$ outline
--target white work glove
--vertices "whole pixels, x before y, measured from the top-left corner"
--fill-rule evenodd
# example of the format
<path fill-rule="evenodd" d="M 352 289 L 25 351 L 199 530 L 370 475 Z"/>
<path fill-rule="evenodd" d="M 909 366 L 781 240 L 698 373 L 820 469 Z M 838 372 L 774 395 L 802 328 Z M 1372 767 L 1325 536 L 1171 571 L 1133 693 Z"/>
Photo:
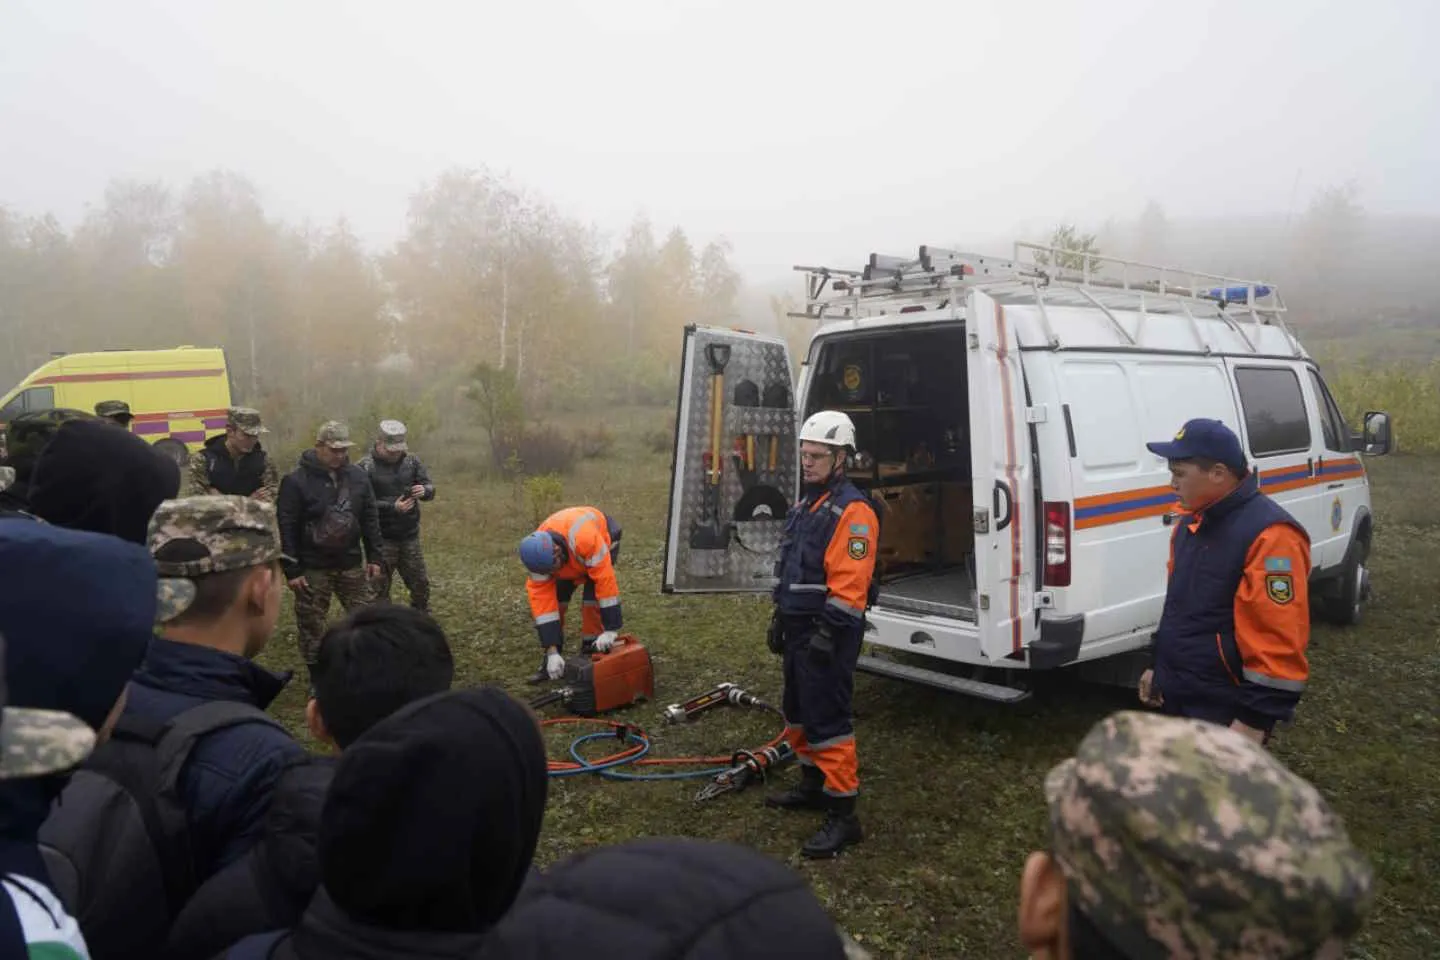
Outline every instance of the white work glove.
<path fill-rule="evenodd" d="M 604 653 L 609 651 L 615 643 L 617 639 L 617 631 L 604 631 L 596 639 L 594 643 L 594 648 L 600 652 Z"/>
<path fill-rule="evenodd" d="M 547 673 L 550 679 L 559 679 L 564 676 L 565 664 L 565 659 L 557 652 L 548 654 L 546 662 Z"/>

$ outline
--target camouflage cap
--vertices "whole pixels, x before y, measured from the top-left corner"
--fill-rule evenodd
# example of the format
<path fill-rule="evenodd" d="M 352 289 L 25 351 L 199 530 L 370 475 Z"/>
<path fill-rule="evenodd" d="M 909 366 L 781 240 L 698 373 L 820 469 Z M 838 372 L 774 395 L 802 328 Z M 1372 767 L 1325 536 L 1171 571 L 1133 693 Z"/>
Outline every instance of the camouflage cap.
<path fill-rule="evenodd" d="M 72 420 L 98 420 L 93 414 L 73 408 L 53 408 L 45 411 L 30 411 L 17 415 L 7 423 L 5 440 L 6 458 L 7 464 L 16 468 L 17 478 L 28 480 L 28 475 L 40 453 L 63 424 Z"/>
<path fill-rule="evenodd" d="M 1124 710 L 1094 725 L 1073 757 L 1052 768 L 1044 783 L 1051 818 L 1053 854 L 1067 877 L 1071 900 L 1124 955 L 1140 960 L 1181 955 L 1226 960 L 1257 960 L 1274 957 L 1342 957 L 1346 941 L 1356 934 L 1373 900 L 1373 873 L 1364 855 L 1350 843 L 1343 823 L 1313 786 L 1287 769 L 1270 751 L 1220 724 Z"/>
<path fill-rule="evenodd" d="M 128 403 L 116 400 L 108 400 L 97 403 L 94 408 L 96 415 L 101 417 L 132 416 Z"/>
<path fill-rule="evenodd" d="M 259 566 L 283 557 L 275 508 L 268 503 L 248 497 L 208 495 L 167 500 L 161 503 L 150 520 L 147 544 L 162 578 L 186 578 Z M 191 542 L 200 548 L 191 560 L 161 560 L 158 555 L 165 546 L 178 541 Z"/>
<path fill-rule="evenodd" d="M 324 445 L 334 449 L 342 449 L 356 446 L 351 440 L 348 426 L 340 421 L 330 420 L 321 425 L 317 434 L 316 445 Z"/>
<path fill-rule="evenodd" d="M 379 435 L 378 439 L 381 446 L 389 452 L 404 452 L 408 450 L 407 435 L 407 428 L 402 421 L 392 419 L 382 420 L 379 426 Z"/>
<path fill-rule="evenodd" d="M 237 407 L 232 407 L 227 410 L 227 424 L 250 436 L 257 436 L 270 431 L 263 426 L 260 413 L 253 408 Z"/>
<path fill-rule="evenodd" d="M 73 768 L 87 757 L 95 746 L 96 734 L 87 723 L 68 713 L 54 710 L 8 707 L 8 690 L 4 675 L 4 637 L 0 634 L 0 780 L 41 777 Z"/>

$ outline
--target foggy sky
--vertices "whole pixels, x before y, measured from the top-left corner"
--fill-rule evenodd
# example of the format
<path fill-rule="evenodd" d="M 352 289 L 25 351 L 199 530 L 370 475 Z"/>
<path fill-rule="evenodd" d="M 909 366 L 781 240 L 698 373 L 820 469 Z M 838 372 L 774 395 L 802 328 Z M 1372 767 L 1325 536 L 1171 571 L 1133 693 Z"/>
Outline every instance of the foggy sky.
<path fill-rule="evenodd" d="M 272 217 L 328 223 L 341 215 L 376 250 L 403 235 L 407 197 L 447 167 L 486 165 L 535 189 L 568 213 L 618 238 L 638 211 L 649 215 L 659 238 L 678 223 L 697 246 L 724 233 L 749 280 L 783 277 L 793 263 L 857 263 L 873 249 L 907 252 L 919 244 L 1038 232 L 1064 218 L 1094 230 L 1105 216 L 1133 218 L 1151 197 L 1173 217 L 1301 210 L 1317 188 L 1355 178 L 1368 211 L 1440 214 L 1440 57 L 1434 50 L 1440 5 L 1432 2 L 1024 2 L 695 2 L 660 0 L 430 3 L 389 1 L 7 0 L 0 4 L 0 202 L 26 215 L 52 211 L 71 227 L 114 177 L 166 181 L 177 189 L 216 166 L 250 177 Z"/>

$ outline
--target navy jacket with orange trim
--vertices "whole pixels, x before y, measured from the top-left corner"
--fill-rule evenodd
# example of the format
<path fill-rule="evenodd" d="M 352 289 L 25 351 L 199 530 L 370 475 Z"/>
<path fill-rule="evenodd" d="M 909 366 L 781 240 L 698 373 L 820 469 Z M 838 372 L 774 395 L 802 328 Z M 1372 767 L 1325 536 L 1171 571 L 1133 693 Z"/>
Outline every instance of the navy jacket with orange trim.
<path fill-rule="evenodd" d="M 1310 675 L 1305 654 L 1309 639 L 1308 584 L 1311 563 L 1309 537 L 1301 524 L 1260 490 L 1253 472 L 1227 497 L 1178 523 L 1171 543 L 1170 578 L 1163 613 L 1155 640 L 1154 683 L 1169 710 L 1183 710 L 1196 703 L 1256 728 L 1270 730 L 1277 721 L 1289 719 Z"/>
<path fill-rule="evenodd" d="M 862 628 L 874 572 L 879 529 L 878 517 L 867 496 L 849 480 L 841 476 L 826 487 L 811 488 L 790 508 L 776 568 L 778 582 L 772 594 L 783 616 L 819 616 L 838 630 Z"/>

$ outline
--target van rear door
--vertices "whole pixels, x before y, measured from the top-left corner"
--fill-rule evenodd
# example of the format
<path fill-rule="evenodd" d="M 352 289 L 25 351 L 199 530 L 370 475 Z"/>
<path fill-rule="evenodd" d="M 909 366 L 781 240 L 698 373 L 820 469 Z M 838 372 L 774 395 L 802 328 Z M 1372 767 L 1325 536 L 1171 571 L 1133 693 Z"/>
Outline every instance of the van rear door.
<path fill-rule="evenodd" d="M 1021 653 L 1038 633 L 1036 610 L 1036 522 L 1031 437 L 1026 417 L 1027 401 L 1017 334 L 1002 305 L 979 290 L 968 292 L 966 322 L 967 366 L 971 431 L 977 604 L 976 616 L 982 653 L 994 661 Z"/>
<path fill-rule="evenodd" d="M 783 338 L 693 324 L 685 329 L 661 592 L 670 593 L 767 592 L 776 584 L 774 569 L 787 511 L 798 493 L 795 403 L 789 357 Z"/>

